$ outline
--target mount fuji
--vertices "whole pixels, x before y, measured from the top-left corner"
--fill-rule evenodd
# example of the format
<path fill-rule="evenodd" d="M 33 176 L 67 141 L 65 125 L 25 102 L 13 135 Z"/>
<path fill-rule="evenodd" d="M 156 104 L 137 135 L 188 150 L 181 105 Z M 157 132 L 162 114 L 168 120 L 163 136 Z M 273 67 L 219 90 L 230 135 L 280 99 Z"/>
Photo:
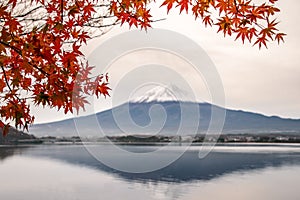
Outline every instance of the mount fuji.
<path fill-rule="evenodd" d="M 174 85 L 168 86 L 158 86 L 148 91 L 143 95 L 129 100 L 129 102 L 120 105 L 108 110 L 100 112 L 95 114 L 74 119 L 70 119 L 49 123 L 33 125 L 30 129 L 30 133 L 39 136 L 74 136 L 78 135 L 77 130 L 80 129 L 80 136 L 99 136 L 99 124 L 104 134 L 109 135 L 134 134 L 145 134 L 176 135 L 178 129 L 183 126 L 183 133 L 181 130 L 180 134 L 187 135 L 198 133 L 205 133 L 209 126 L 211 119 L 212 109 L 218 109 L 226 112 L 226 117 L 222 133 L 291 133 L 300 134 L 300 119 L 286 119 L 274 116 L 270 117 L 261 114 L 250 112 L 233 110 L 219 107 L 209 103 L 192 101 L 187 92 Z M 195 118 L 192 117 L 195 107 L 199 112 L 201 117 L 197 118 L 199 126 L 195 131 Z M 182 109 L 191 113 L 182 113 Z M 185 123 L 182 125 L 182 120 Z"/>
<path fill-rule="evenodd" d="M 175 85 L 168 85 L 166 86 L 157 86 L 152 89 L 148 90 L 145 94 L 136 98 L 130 100 L 131 103 L 143 103 L 160 102 L 177 101 L 188 102 L 192 101 L 190 96 L 187 91 L 181 89 Z"/>

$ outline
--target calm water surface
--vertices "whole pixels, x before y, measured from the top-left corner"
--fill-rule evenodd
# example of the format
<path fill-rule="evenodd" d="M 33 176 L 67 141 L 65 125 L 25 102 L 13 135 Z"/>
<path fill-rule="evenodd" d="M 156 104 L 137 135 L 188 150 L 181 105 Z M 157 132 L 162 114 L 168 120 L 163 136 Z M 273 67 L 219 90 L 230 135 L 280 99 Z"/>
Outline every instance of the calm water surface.
<path fill-rule="evenodd" d="M 284 146 L 238 146 L 232 147 L 224 146 L 218 147 L 202 160 L 198 158 L 198 147 L 193 147 L 189 150 L 178 160 L 167 167 L 151 173 L 135 174 L 121 172 L 110 168 L 102 164 L 91 156 L 82 145 L 43 145 L 27 147 L 0 147 L 0 199 L 7 200 L 29 199 L 34 200 L 82 200 L 113 200 L 117 199 L 130 200 L 177 200 L 221 199 L 236 200 L 300 200 L 299 190 L 300 178 L 300 145 Z M 156 147 L 146 146 L 125 146 L 124 148 L 135 152 L 149 150 Z M 176 147 L 162 153 L 164 154 L 172 153 L 182 147 Z M 106 146 L 92 146 L 102 152 Z"/>

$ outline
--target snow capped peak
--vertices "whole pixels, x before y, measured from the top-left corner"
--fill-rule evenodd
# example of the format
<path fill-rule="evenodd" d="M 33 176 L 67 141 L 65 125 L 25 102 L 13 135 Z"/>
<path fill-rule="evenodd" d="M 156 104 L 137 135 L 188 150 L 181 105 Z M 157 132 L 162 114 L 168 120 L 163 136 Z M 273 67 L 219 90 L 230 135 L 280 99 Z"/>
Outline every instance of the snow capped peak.
<path fill-rule="evenodd" d="M 181 89 L 175 85 L 169 85 L 163 86 L 157 86 L 149 90 L 143 95 L 139 97 L 133 99 L 129 102 L 138 103 L 142 103 L 142 102 L 146 103 L 155 101 L 157 102 L 176 101 L 190 101 L 189 98 L 188 92 L 185 91 Z"/>

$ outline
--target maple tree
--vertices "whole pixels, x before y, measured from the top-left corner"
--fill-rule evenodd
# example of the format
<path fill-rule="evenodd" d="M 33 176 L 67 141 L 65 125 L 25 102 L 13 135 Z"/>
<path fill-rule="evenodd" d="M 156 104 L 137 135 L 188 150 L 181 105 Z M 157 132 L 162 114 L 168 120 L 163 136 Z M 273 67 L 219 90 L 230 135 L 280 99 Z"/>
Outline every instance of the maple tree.
<path fill-rule="evenodd" d="M 158 2 L 151 0 L 25 0 L 10 0 L 0 3 L 0 102 L 0 126 L 5 136 L 8 132 L 9 124 L 13 121 L 16 127 L 28 128 L 28 125 L 34 122 L 34 117 L 30 112 L 30 103 L 59 109 L 63 108 L 65 113 L 82 110 L 87 102 L 86 95 L 107 96 L 109 91 L 107 74 L 101 74 L 95 77 L 89 77 L 93 68 L 89 64 L 80 49 L 89 39 L 102 35 L 111 27 L 119 23 L 122 24 L 126 23 L 132 26 L 147 30 L 153 21 L 149 4 Z M 217 26 L 219 31 L 225 35 L 235 35 L 236 39 L 241 38 L 243 44 L 247 40 L 255 45 L 267 47 L 267 43 L 271 40 L 283 41 L 285 34 L 278 31 L 277 27 L 278 23 L 274 18 L 275 14 L 280 11 L 275 5 L 278 0 L 267 0 L 263 3 L 256 3 L 251 0 L 163 0 L 160 4 L 169 11 L 174 8 L 179 8 L 179 14 L 183 11 L 190 12 L 207 26 Z"/>

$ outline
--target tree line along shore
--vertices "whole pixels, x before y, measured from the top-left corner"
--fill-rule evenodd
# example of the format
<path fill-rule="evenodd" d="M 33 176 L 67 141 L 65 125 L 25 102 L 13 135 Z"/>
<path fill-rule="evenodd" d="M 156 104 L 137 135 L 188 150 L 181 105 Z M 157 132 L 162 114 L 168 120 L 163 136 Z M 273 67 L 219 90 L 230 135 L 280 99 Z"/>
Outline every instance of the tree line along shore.
<path fill-rule="evenodd" d="M 4 137 L 0 130 L 0 145 L 7 145 L 30 144 L 44 144 L 67 143 L 74 144 L 90 142 L 99 143 L 104 143 L 111 142 L 121 144 L 144 144 L 167 143 L 201 143 L 205 142 L 228 143 L 300 143 L 300 133 L 265 133 L 249 134 L 245 133 L 241 134 L 231 134 L 211 135 L 198 134 L 193 136 L 185 135 L 187 136 L 178 136 L 156 135 L 121 135 L 117 136 L 97 137 L 86 137 L 82 138 L 78 136 L 67 137 L 59 136 L 50 136 L 38 137 L 13 129 L 12 129 L 8 135 Z"/>

